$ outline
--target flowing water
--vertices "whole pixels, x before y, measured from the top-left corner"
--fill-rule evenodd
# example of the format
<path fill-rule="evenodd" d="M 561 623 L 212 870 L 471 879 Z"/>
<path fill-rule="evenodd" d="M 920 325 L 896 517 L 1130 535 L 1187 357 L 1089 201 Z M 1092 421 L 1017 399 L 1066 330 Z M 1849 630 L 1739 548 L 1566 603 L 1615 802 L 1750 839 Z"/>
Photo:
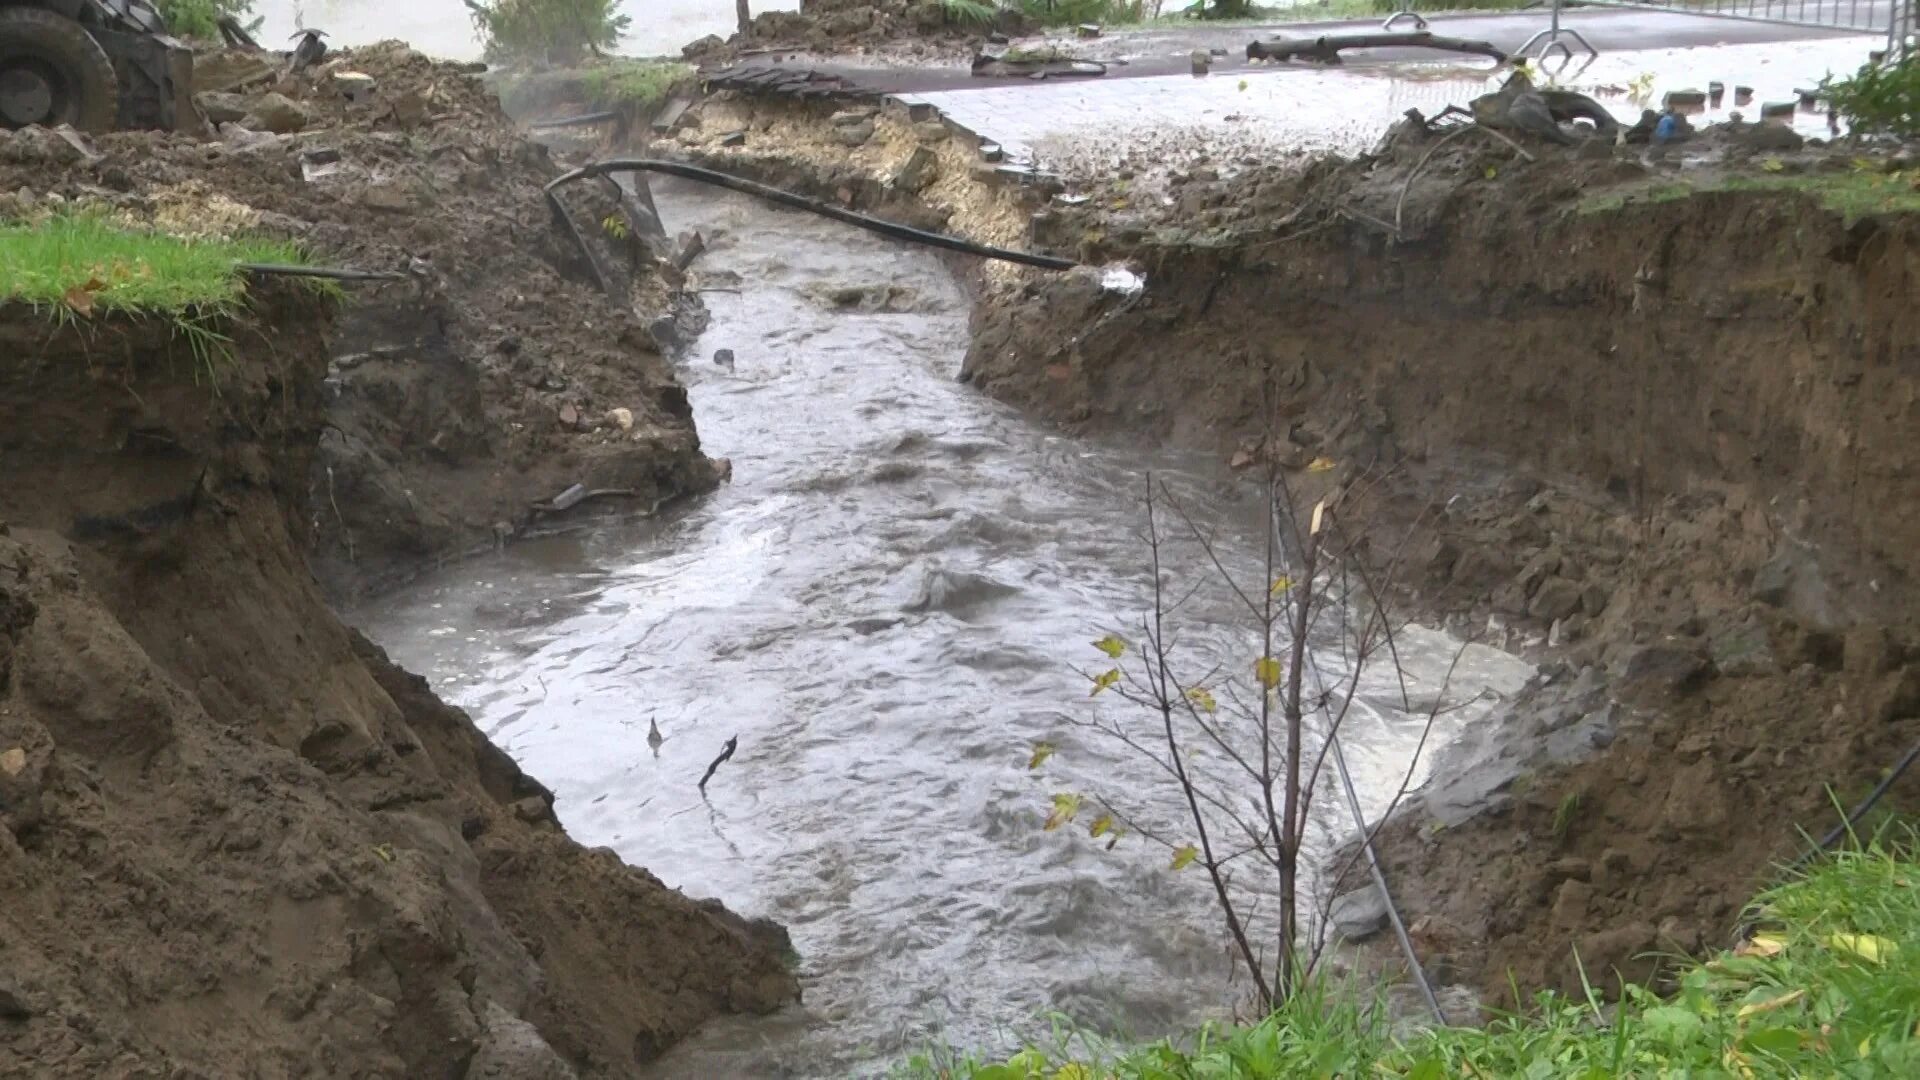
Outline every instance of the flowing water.
<path fill-rule="evenodd" d="M 1150 594 L 1140 492 L 1147 469 L 1157 469 L 1213 534 L 1223 564 L 1258 590 L 1264 585 L 1261 499 L 1210 461 L 1052 435 L 954 380 L 966 344 L 967 298 L 935 256 L 813 217 L 664 186 L 657 197 L 671 230 L 699 228 L 710 241 L 700 272 L 714 320 L 684 365 L 705 449 L 734 463 L 730 486 L 656 520 L 526 543 L 444 572 L 355 616 L 402 664 L 421 672 L 556 794 L 559 817 L 583 844 L 608 846 L 676 887 L 788 925 L 800 955 L 806 1003 L 780 1016 L 717 1023 L 657 1066 L 655 1076 L 840 1076 L 877 1069 L 936 1038 L 975 1048 L 1006 1044 L 1052 1010 L 1110 1029 L 1155 1036 L 1227 1006 L 1239 992 L 1199 868 L 1170 872 L 1168 854 L 1131 835 L 1109 852 L 1079 829 L 1043 830 L 1052 792 L 1102 793 L 1183 838 L 1175 792 L 1152 762 L 1075 722 L 1148 720 L 1110 693 L 1091 700 L 1084 669 L 1108 666 L 1088 642 L 1110 631 L 1134 638 Z M 1397 695 L 1384 672 L 1366 681 L 1345 735 L 1362 795 L 1376 810 L 1396 786 L 1423 725 L 1393 708 Z M 1259 651 L 1232 593 L 1203 586 L 1175 614 L 1183 660 L 1195 674 L 1214 659 L 1242 671 Z M 1529 669 L 1506 655 L 1478 647 L 1465 653 L 1447 696 L 1513 689 Z M 1400 643 L 1417 698 L 1434 696 L 1456 643 L 1416 629 Z M 1181 592 L 1208 577 L 1197 550 L 1173 546 L 1167 579 Z M 724 742 L 739 742 L 702 797 L 695 785 Z M 1041 770 L 1027 770 L 1031 748 L 1045 740 L 1059 749 Z M 708 359 L 717 348 L 735 352 L 732 370 Z M 647 741 L 650 720 L 666 737 L 656 754 Z M 1447 716 L 1443 728 L 1472 721 L 1469 708 Z"/>

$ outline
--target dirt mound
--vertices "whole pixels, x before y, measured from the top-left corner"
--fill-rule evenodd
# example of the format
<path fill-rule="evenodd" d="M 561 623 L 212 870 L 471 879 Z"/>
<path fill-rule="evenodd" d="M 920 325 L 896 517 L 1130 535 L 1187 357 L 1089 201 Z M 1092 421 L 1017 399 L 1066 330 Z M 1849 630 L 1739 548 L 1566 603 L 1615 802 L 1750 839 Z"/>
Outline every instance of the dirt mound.
<path fill-rule="evenodd" d="M 746 36 L 735 34 L 728 42 L 712 36 L 688 45 L 683 52 L 688 59 L 702 61 L 727 59 L 746 50 L 795 49 L 827 54 L 853 52 L 881 51 L 900 58 L 960 58 L 991 33 L 1024 34 L 1034 28 L 1017 10 L 1001 9 L 987 23 L 972 23 L 953 16 L 939 0 L 802 0 L 799 11 L 766 12 L 755 17 Z"/>
<path fill-rule="evenodd" d="M 164 323 L 56 322 L 15 308 L 0 315 L 0 445 L 10 478 L 0 495 L 0 1074 L 17 1075 L 623 1076 L 716 1011 L 771 1010 L 797 995 L 782 933 L 689 900 L 609 853 L 578 848 L 555 825 L 550 796 L 454 711 L 331 615 L 302 558 L 311 468 L 326 420 L 326 319 L 312 300 L 277 291 L 226 332 L 232 353 L 211 363 Z"/>
<path fill-rule="evenodd" d="M 344 52 L 297 76 L 255 62 L 201 98 L 224 123 L 216 141 L 146 133 L 110 134 L 78 149 L 44 131 L 15 134 L 0 145 L 0 192 L 22 192 L 0 211 L 26 212 L 56 197 L 93 202 L 177 232 L 255 229 L 299 239 L 326 263 L 409 274 L 407 282 L 358 286 L 333 335 L 326 435 L 314 464 L 312 541 L 315 568 L 335 596 L 394 582 L 433 560 L 487 546 L 537 523 L 533 506 L 576 484 L 624 493 L 596 505 L 643 511 L 675 496 L 710 489 L 722 473 L 701 455 L 685 394 L 659 347 L 674 338 L 677 276 L 625 224 L 605 188 L 568 191 L 577 227 L 596 253 L 599 273 L 565 229 L 556 226 L 541 189 L 561 170 L 507 120 L 471 66 L 437 63 L 395 43 Z"/>
<path fill-rule="evenodd" d="M 1130 431 L 1297 469 L 1319 456 L 1339 462 L 1332 472 L 1298 474 L 1306 497 L 1346 498 L 1340 513 L 1377 536 L 1376 559 L 1397 564 L 1410 607 L 1554 664 L 1541 686 L 1451 760 L 1389 838 L 1389 867 L 1431 943 L 1460 975 L 1505 1000 L 1508 968 L 1523 986 L 1577 986 L 1574 946 L 1591 972 L 1633 967 L 1640 952 L 1721 942 L 1758 879 L 1834 820 L 1825 786 L 1857 796 L 1920 734 L 1919 509 L 1912 497 L 1920 426 L 1919 220 L 1881 173 L 1744 129 L 1705 137 L 1690 151 L 1716 164 L 1684 174 L 1610 147 L 1536 148 L 1530 164 L 1493 139 L 1415 137 L 1365 160 L 1176 177 L 1170 211 L 1051 213 L 1042 236 L 1094 263 L 1130 259 L 1149 283 L 1137 298 L 1103 289 L 1098 274 L 1063 275 L 994 294 L 980 312 L 965 375 L 985 390 L 1082 430 Z M 1920 803 L 1912 777 L 1893 796 Z"/>

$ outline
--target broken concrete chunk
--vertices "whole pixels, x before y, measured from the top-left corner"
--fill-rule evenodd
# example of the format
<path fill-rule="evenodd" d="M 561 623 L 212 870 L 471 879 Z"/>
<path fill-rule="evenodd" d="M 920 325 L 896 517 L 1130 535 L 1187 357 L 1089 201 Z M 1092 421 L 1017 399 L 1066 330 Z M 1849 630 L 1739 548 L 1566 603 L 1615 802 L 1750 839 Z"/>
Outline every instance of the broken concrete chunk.
<path fill-rule="evenodd" d="M 1704 92 L 1696 89 L 1684 89 L 1680 90 L 1669 91 L 1664 97 L 1665 105 L 1669 108 L 1695 108 L 1704 106 L 1708 95 Z"/>
<path fill-rule="evenodd" d="M 256 131 L 264 131 L 283 135 L 301 131 L 309 124 L 309 118 L 305 109 L 293 100 L 278 92 L 269 92 L 254 99 L 246 115 L 240 121 L 243 126 Z"/>
<path fill-rule="evenodd" d="M 617 407 L 608 411 L 607 420 L 624 432 L 632 430 L 634 423 L 634 415 L 630 409 L 623 407 Z"/>
<path fill-rule="evenodd" d="M 371 97 L 377 83 L 372 76 L 356 71 L 337 71 L 332 77 L 334 87 L 350 102 L 359 103 Z"/>
<path fill-rule="evenodd" d="M 937 120 L 922 121 L 912 124 L 912 131 L 918 141 L 924 144 L 931 144 L 944 141 L 951 135 L 946 125 Z"/>
<path fill-rule="evenodd" d="M 1387 901 L 1376 886 L 1368 886 L 1334 898 L 1329 911 L 1329 924 L 1338 935 L 1350 941 L 1361 941 L 1377 933 L 1387 925 L 1388 917 Z"/>
<path fill-rule="evenodd" d="M 1773 102 L 1761 104 L 1760 115 L 1763 120 L 1774 119 L 1791 118 L 1796 110 L 1796 102 Z"/>
<path fill-rule="evenodd" d="M 227 92 L 212 91 L 202 93 L 196 96 L 196 102 L 212 123 L 221 124 L 236 122 L 246 116 L 250 108 L 250 99 L 244 95 Z"/>
<path fill-rule="evenodd" d="M 893 182 L 896 189 L 917 193 L 923 190 L 937 179 L 939 171 L 938 155 L 926 147 L 916 147 L 894 176 Z"/>
<path fill-rule="evenodd" d="M 1099 38 L 1102 32 L 1101 27 L 1096 24 L 1081 24 L 1075 27 L 1076 38 L 1085 39 Z"/>
<path fill-rule="evenodd" d="M 0 975 L 0 1021 L 21 1021 L 33 1017 L 33 1010 L 28 1003 L 24 994 L 12 980 L 10 976 Z"/>
<path fill-rule="evenodd" d="M 421 204 L 415 192 L 407 185 L 397 182 L 387 182 L 368 185 L 359 195 L 360 204 L 371 209 L 397 213 L 417 211 Z"/>
<path fill-rule="evenodd" d="M 721 147 L 734 147 L 745 146 L 747 139 L 747 132 L 743 130 L 737 130 L 721 135 L 720 142 Z"/>
<path fill-rule="evenodd" d="M 830 117 L 830 124 L 836 127 L 854 126 L 874 119 L 878 111 L 869 107 L 858 107 L 835 112 Z"/>
<path fill-rule="evenodd" d="M 277 77 L 278 69 L 260 56 L 237 50 L 204 51 L 193 58 L 193 91 L 231 91 L 256 83 L 265 82 Z"/>
<path fill-rule="evenodd" d="M 1004 151 L 1002 146 L 995 142 L 983 142 L 980 147 L 980 155 L 983 161 L 994 163 L 1002 161 L 1004 157 Z"/>
<path fill-rule="evenodd" d="M 834 126 L 834 135 L 838 142 L 850 147 L 857 147 L 867 143 L 875 133 L 875 124 L 869 119 L 852 124 Z"/>

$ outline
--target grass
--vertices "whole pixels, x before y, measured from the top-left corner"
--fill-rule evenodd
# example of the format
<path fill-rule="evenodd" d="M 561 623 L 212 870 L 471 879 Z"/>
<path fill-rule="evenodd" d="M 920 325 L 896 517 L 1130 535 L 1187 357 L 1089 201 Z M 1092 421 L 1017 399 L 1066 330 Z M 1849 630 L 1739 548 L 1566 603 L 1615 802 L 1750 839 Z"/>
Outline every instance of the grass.
<path fill-rule="evenodd" d="M 1438 1028 L 1396 1039 L 1381 1010 L 1363 1007 L 1365 996 L 1312 986 L 1271 1017 L 1250 1026 L 1208 1028 L 1187 1039 L 1127 1049 L 1074 1033 L 993 1062 L 940 1051 L 917 1056 L 894 1071 L 901 1080 L 1272 1080 L 1297 1077 L 1528 1078 L 1725 1077 L 1920 1077 L 1920 846 L 1909 828 L 1893 844 L 1870 841 L 1758 895 L 1750 911 L 1758 930 L 1749 942 L 1702 962 L 1680 962 L 1669 994 L 1629 984 L 1617 1007 L 1604 1007 L 1591 989 L 1578 998 L 1542 993 L 1525 1013 L 1500 1016 L 1484 1028 Z"/>
<path fill-rule="evenodd" d="M 1665 203 L 1716 192 L 1748 192 L 1799 195 L 1813 198 L 1824 208 L 1840 214 L 1848 223 L 1879 214 L 1920 212 L 1920 177 L 1863 168 L 1849 172 L 1793 175 L 1730 176 L 1603 191 L 1584 198 L 1576 210 L 1583 214 L 1616 212 L 1630 205 Z"/>
<path fill-rule="evenodd" d="M 0 303 L 23 303 L 36 309 L 85 315 L 97 313 L 146 313 L 173 317 L 234 309 L 245 293 L 245 276 L 235 265 L 244 262 L 305 264 L 308 260 L 295 243 L 266 239 L 186 239 L 121 227 L 94 213 L 55 216 L 39 223 L 0 223 Z"/>
<path fill-rule="evenodd" d="M 623 59 L 590 69 L 584 75 L 584 86 L 589 96 L 599 103 L 650 108 L 662 101 L 675 83 L 691 74 L 693 70 L 689 65 L 668 61 Z"/>

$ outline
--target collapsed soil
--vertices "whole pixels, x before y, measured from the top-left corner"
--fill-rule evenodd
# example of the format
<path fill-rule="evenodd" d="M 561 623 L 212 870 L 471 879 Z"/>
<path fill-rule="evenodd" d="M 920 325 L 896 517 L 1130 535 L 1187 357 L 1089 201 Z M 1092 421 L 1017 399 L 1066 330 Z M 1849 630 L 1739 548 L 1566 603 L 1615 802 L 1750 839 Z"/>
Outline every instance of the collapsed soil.
<path fill-rule="evenodd" d="M 726 60 L 750 51 L 795 50 L 827 54 L 879 53 L 900 61 L 959 60 L 968 56 L 990 33 L 1021 34 L 1030 32 L 1036 27 L 1018 11 L 1001 8 L 987 24 L 970 24 L 950 15 L 940 0 L 803 0 L 798 11 L 763 12 L 753 19 L 746 34 L 735 34 L 725 41 L 714 35 L 686 45 L 684 53 L 688 59 L 703 61 Z"/>
<path fill-rule="evenodd" d="M 676 296 L 678 273 L 620 221 L 607 188 L 587 183 L 565 190 L 577 224 L 612 279 L 604 292 L 579 245 L 555 221 L 541 193 L 561 168 L 508 120 L 470 66 L 436 63 L 395 43 L 341 53 L 298 75 L 239 53 L 202 58 L 202 68 L 224 88 L 202 102 L 282 95 L 299 115 L 297 130 L 278 135 L 229 121 L 214 140 L 147 133 L 107 134 L 77 148 L 45 132 L 19 132 L 1 146 L 0 213 L 45 213 L 50 203 L 94 205 L 178 232 L 260 231 L 299 240 L 323 264 L 402 273 L 404 282 L 357 284 L 331 338 L 327 428 L 311 475 L 311 559 L 330 595 L 344 597 L 393 584 L 429 565 L 558 522 L 534 509 L 573 485 L 617 493 L 576 510 L 647 511 L 672 498 L 712 489 L 725 469 L 702 456 L 685 394 L 664 355 L 698 311 Z M 343 87 L 353 74 L 370 78 L 371 88 L 352 98 Z"/>

